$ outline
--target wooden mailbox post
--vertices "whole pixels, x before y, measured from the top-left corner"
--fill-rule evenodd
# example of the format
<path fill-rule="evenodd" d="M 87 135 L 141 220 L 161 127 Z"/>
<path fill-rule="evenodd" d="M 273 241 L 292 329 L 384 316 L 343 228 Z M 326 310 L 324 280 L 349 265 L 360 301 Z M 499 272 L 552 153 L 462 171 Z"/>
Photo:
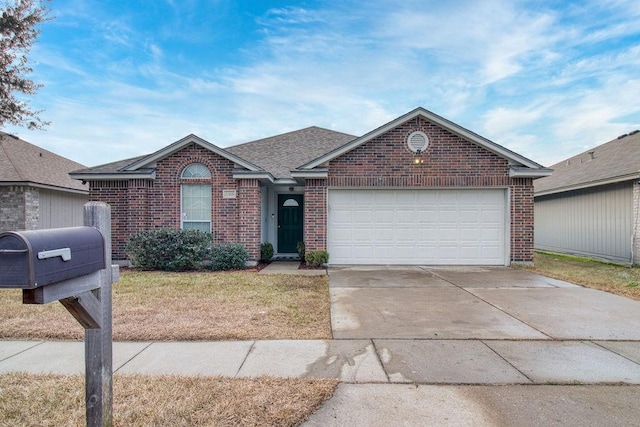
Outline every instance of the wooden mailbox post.
<path fill-rule="evenodd" d="M 111 219 L 110 208 L 106 203 L 90 202 L 84 205 L 84 227 L 18 232 L 0 233 L 0 288 L 22 288 L 24 304 L 43 304 L 58 300 L 85 329 L 85 382 L 86 424 L 90 427 L 112 426 L 113 385 L 112 380 L 112 284 L 120 279 L 118 266 L 111 266 Z"/>

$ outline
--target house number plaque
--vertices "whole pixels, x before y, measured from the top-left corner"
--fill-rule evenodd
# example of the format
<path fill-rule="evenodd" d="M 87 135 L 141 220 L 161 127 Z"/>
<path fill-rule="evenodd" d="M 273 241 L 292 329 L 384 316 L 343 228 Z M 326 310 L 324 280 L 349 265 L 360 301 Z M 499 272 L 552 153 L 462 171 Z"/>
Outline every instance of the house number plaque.
<path fill-rule="evenodd" d="M 224 190 L 223 189 L 222 194 L 223 199 L 235 199 L 237 196 L 237 191 L 235 190 Z"/>

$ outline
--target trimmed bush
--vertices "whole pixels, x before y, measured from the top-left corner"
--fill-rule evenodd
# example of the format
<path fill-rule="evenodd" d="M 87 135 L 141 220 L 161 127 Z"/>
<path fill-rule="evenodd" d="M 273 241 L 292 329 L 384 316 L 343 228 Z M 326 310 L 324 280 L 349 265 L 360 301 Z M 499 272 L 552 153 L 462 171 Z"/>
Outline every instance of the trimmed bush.
<path fill-rule="evenodd" d="M 274 254 L 274 249 L 272 244 L 268 242 L 266 242 L 261 244 L 261 259 L 259 259 L 263 262 L 269 262 L 273 256 Z"/>
<path fill-rule="evenodd" d="M 313 250 L 315 251 L 310 251 L 306 253 L 305 257 L 305 261 L 308 265 L 316 267 L 322 266 L 324 264 L 328 263 L 329 257 L 329 253 L 325 250 Z"/>
<path fill-rule="evenodd" d="M 217 244 L 212 246 L 210 251 L 211 269 L 216 271 L 225 270 L 244 269 L 249 256 L 246 248 L 244 245 L 237 243 L 228 243 L 224 244 Z"/>
<path fill-rule="evenodd" d="M 299 241 L 296 246 L 298 255 L 299 255 L 300 260 L 305 260 L 305 244 L 303 241 Z"/>
<path fill-rule="evenodd" d="M 208 247 L 211 243 L 213 234 L 197 230 L 162 229 L 158 230 L 144 231 L 132 236 L 129 240 L 125 250 L 131 261 L 133 266 L 146 269 L 170 271 L 176 271 L 195 270 L 200 268 Z"/>

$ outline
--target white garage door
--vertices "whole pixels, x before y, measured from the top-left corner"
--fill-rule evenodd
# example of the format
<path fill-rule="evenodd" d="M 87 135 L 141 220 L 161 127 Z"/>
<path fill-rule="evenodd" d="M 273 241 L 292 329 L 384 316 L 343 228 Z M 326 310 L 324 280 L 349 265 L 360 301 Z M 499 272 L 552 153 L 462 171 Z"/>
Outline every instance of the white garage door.
<path fill-rule="evenodd" d="M 331 264 L 386 264 L 431 265 L 504 265 L 506 250 L 505 232 L 506 204 L 505 189 L 476 189 L 472 190 L 329 190 L 328 247 Z"/>

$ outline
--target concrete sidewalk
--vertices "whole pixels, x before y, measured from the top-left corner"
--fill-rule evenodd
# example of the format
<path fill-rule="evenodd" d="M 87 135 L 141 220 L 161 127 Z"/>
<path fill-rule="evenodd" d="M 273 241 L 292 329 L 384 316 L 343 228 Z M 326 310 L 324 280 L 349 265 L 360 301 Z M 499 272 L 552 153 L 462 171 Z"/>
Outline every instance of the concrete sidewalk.
<path fill-rule="evenodd" d="M 336 378 L 345 383 L 360 383 L 465 384 L 640 384 L 640 341 L 560 341 L 538 340 L 519 341 L 497 340 L 409 340 L 363 339 L 359 340 L 299 340 L 188 342 L 115 342 L 113 348 L 115 373 L 166 374 L 191 376 L 195 375 L 239 377 L 273 376 L 315 378 Z M 0 373 L 13 372 L 80 374 L 84 372 L 84 342 L 0 341 Z"/>

